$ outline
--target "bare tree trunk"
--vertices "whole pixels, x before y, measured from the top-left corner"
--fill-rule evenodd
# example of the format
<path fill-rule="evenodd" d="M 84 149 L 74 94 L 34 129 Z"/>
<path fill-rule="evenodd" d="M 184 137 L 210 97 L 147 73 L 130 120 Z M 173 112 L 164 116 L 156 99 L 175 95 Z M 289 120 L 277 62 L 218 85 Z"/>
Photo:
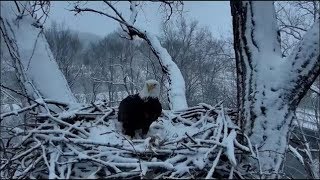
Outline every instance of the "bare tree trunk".
<path fill-rule="evenodd" d="M 36 22 L 36 19 L 29 13 L 32 13 L 30 2 L 23 2 L 19 3 L 9 2 L 1 2 L 1 36 L 5 38 L 7 48 L 4 52 L 9 52 L 11 58 L 14 61 L 19 78 L 28 96 L 34 99 L 43 98 L 47 98 L 69 103 L 76 103 L 76 100 L 71 91 L 64 76 L 58 67 L 43 33 L 42 25 Z M 24 3 L 24 6 L 20 5 Z"/>
<path fill-rule="evenodd" d="M 287 145 L 288 133 L 292 120 L 295 116 L 294 112 L 298 104 L 320 72 L 319 51 L 319 18 L 307 33 L 289 57 L 285 59 L 281 59 L 280 45 L 280 41 L 273 2 L 245 2 L 231 1 L 231 10 L 233 18 L 234 46 L 236 57 L 237 79 L 239 115 L 239 120 L 245 131 L 249 136 L 253 144 L 257 147 L 260 161 L 258 166 L 256 162 L 253 167 L 262 169 L 262 173 L 278 173 Z"/>

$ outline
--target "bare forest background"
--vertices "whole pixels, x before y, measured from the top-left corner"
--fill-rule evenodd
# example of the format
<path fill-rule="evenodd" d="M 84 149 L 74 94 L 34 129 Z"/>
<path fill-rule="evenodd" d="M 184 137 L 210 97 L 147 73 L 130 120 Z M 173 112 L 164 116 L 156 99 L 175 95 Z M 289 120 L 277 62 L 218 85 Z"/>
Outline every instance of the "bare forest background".
<path fill-rule="evenodd" d="M 146 79 L 157 79 L 161 85 L 161 99 L 164 109 L 168 109 L 167 95 L 163 85 L 165 80 L 159 64 L 145 41 L 130 41 L 124 38 L 116 31 L 103 37 L 93 34 L 79 32 L 69 29 L 67 24 L 54 21 L 44 32 L 52 52 L 72 91 L 81 103 L 89 103 L 98 100 L 105 100 L 110 102 L 110 106 L 117 106 L 121 100 L 129 94 L 137 93 Z M 227 107 L 236 108 L 236 80 L 235 61 L 232 36 L 222 37 L 216 37 L 205 27 L 200 26 L 198 21 L 185 19 L 182 15 L 172 21 L 163 21 L 158 37 L 171 56 L 182 72 L 186 86 L 186 96 L 189 107 L 202 102 L 214 105 L 222 100 Z M 283 57 L 287 56 L 298 41 L 302 39 L 303 34 L 312 24 L 316 17 L 317 11 L 312 11 L 311 3 L 283 2 L 276 2 L 280 27 Z M 1 72 L 2 81 L 7 87 L 18 88 L 18 81 L 15 76 L 12 66 L 6 61 L 2 61 Z M 316 96 L 311 89 L 300 105 L 306 108 L 313 109 L 317 105 Z M 8 97 L 3 95 L 2 104 L 13 103 L 14 101 Z M 319 87 L 319 79 L 314 82 L 314 87 Z"/>
<path fill-rule="evenodd" d="M 161 86 L 160 99 L 163 109 L 169 110 L 167 90 L 165 85 L 166 79 L 157 58 L 144 40 L 136 40 L 132 41 L 122 37 L 118 30 L 103 37 L 93 34 L 69 29 L 68 24 L 52 22 L 50 26 L 44 28 L 44 34 L 52 53 L 68 83 L 72 92 L 80 103 L 106 102 L 111 108 L 119 105 L 120 101 L 128 95 L 138 93 L 146 79 L 154 79 L 159 81 Z M 214 105 L 222 102 L 224 107 L 232 109 L 237 108 L 237 82 L 236 65 L 233 36 L 214 36 L 207 27 L 199 25 L 199 21 L 187 19 L 182 12 L 172 20 L 168 21 L 164 19 L 161 25 L 160 33 L 156 35 L 162 46 L 166 49 L 182 73 L 185 83 L 185 93 L 188 106 L 191 107 L 203 103 Z M 320 79 L 319 75 L 313 84 L 299 104 L 296 112 L 304 115 L 298 115 L 298 121 L 294 122 L 293 131 L 297 133 L 290 143 L 294 147 L 306 149 L 304 158 L 309 164 L 308 168 L 294 166 L 299 162 L 293 157 L 287 159 L 286 171 L 293 176 L 301 178 L 318 176 L 313 174 L 319 167 L 319 154 L 320 140 L 319 135 L 320 122 L 319 118 L 320 100 Z M 288 57 L 305 33 L 319 18 L 319 1 L 294 1 L 290 2 L 282 1 L 275 3 L 276 12 L 281 38 L 281 49 L 282 57 Z M 1 85 L 7 88 L 1 88 L 1 113 L 24 107 L 23 105 L 21 93 L 12 93 L 12 89 L 22 93 L 21 85 L 15 71 L 15 66 L 10 59 L 5 59 L 1 52 Z M 308 171 L 308 177 L 303 171 Z M 1 43 L 1 49 L 5 44 Z"/>

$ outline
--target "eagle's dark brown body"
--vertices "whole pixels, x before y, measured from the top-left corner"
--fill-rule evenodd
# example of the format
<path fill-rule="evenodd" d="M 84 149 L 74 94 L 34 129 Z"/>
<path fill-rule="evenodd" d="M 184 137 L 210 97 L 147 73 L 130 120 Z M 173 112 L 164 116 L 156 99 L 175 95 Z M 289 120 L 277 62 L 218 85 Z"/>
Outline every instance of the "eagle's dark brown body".
<path fill-rule="evenodd" d="M 131 95 L 122 100 L 119 106 L 118 117 L 118 121 L 123 123 L 123 130 L 124 134 L 134 137 L 136 129 L 137 130 L 142 129 L 142 134 L 146 135 L 152 122 L 156 121 L 159 116 L 161 115 L 162 109 L 161 103 L 159 102 L 158 98 L 146 97 L 148 98 L 143 99 L 137 94 L 133 95 Z"/>

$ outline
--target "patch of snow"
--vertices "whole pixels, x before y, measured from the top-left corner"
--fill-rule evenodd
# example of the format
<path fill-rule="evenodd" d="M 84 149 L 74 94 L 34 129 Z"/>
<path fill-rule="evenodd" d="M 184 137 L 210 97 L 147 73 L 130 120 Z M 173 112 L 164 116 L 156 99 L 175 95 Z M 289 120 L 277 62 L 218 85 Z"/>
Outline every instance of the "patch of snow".
<path fill-rule="evenodd" d="M 16 127 L 11 130 L 17 134 L 23 133 L 25 131 L 23 129 Z"/>
<path fill-rule="evenodd" d="M 64 111 L 60 112 L 58 118 L 61 118 L 62 120 L 65 119 L 73 118 L 77 115 L 75 113 L 78 111 L 74 111 L 70 110 L 68 111 Z"/>
<path fill-rule="evenodd" d="M 1 113 L 9 112 L 14 110 L 18 110 L 21 109 L 20 105 L 16 104 L 2 104 L 1 107 Z"/>

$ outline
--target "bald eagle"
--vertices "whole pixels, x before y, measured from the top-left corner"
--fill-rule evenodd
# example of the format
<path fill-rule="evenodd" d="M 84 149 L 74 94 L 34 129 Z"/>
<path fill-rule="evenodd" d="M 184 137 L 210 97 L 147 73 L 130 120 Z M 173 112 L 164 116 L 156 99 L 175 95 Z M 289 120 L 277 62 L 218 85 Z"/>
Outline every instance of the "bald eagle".
<path fill-rule="evenodd" d="M 142 129 L 142 135 L 146 135 L 152 122 L 156 121 L 161 114 L 162 110 L 161 104 L 158 99 L 160 91 L 160 84 L 155 79 L 146 81 L 142 90 L 137 94 L 127 96 L 126 98 L 122 100 L 119 106 L 118 117 L 118 121 L 122 123 L 123 133 L 134 138 L 136 130 Z"/>

